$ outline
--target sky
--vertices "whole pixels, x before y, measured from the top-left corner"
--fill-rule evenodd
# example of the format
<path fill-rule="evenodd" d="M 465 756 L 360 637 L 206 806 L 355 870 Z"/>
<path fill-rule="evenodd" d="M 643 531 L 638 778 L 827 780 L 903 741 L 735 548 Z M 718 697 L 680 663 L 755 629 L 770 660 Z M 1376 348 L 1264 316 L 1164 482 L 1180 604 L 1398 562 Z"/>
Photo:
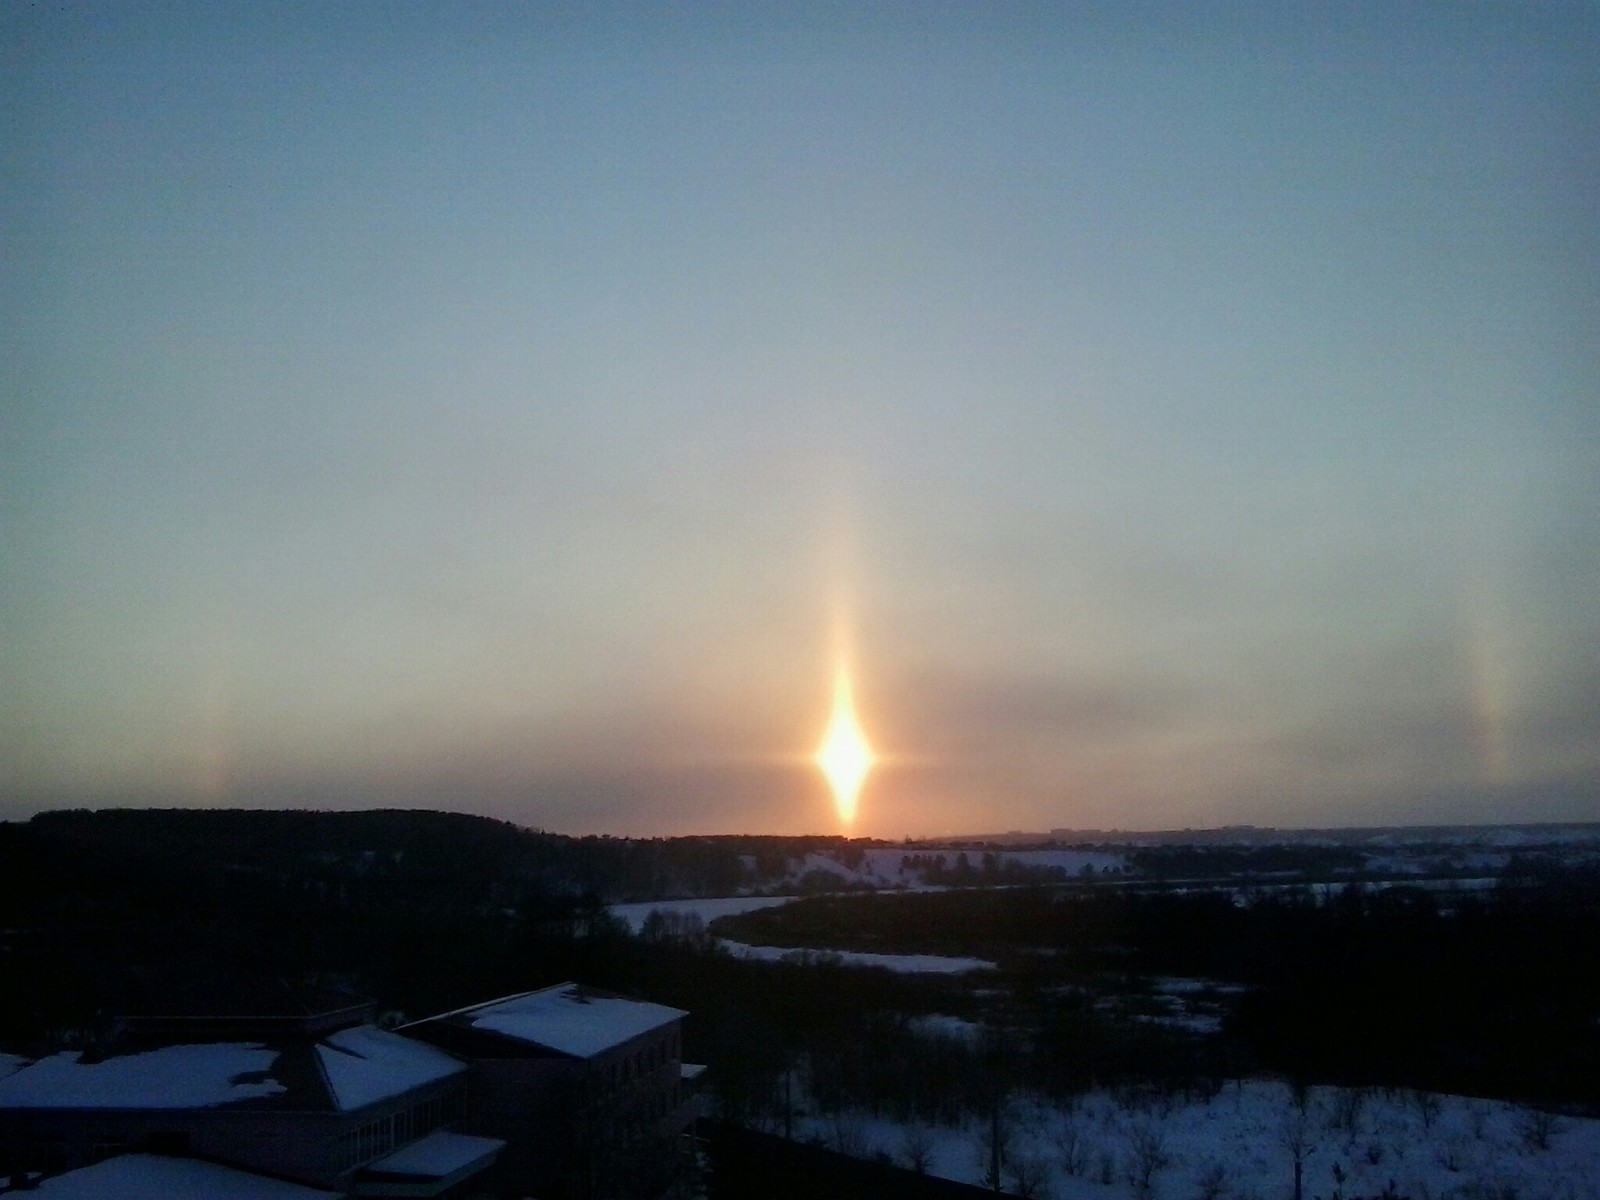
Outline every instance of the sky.
<path fill-rule="evenodd" d="M 62 806 L 439 807 L 570 833 L 847 832 L 892 837 L 1013 830 L 1600 820 L 1600 10 L 1589 4 L 180 4 L 6 4 L 0 26 L 0 820 Z M 814 765 L 842 658 L 876 766 L 845 828 Z"/>

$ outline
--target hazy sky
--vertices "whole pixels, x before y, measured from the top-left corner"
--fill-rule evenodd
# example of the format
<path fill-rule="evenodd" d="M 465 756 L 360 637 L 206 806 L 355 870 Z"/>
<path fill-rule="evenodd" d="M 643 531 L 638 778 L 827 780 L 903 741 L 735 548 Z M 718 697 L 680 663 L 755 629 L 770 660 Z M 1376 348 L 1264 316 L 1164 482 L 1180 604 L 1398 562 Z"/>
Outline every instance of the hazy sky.
<path fill-rule="evenodd" d="M 1600 10 L 1591 4 L 323 4 L 9 4 L 0 9 L 0 384 L 0 818 L 65 804 L 417 805 L 482 812 L 568 833 L 815 832 L 838 827 L 809 755 L 826 725 L 839 631 L 853 641 L 858 710 L 874 745 L 900 758 L 868 779 L 856 832 L 890 835 L 1024 828 L 1600 818 Z"/>

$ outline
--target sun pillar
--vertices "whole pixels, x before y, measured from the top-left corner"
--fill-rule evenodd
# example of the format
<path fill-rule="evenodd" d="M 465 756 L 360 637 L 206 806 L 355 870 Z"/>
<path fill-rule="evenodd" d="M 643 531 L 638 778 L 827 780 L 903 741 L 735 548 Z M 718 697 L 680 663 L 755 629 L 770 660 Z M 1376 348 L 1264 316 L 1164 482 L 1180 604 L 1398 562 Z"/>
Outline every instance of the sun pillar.
<path fill-rule="evenodd" d="M 861 789 L 875 761 L 875 757 L 860 727 L 855 711 L 852 681 L 847 664 L 841 659 L 835 670 L 832 711 L 829 724 L 814 760 L 830 784 L 841 823 L 847 827 L 854 823 Z"/>

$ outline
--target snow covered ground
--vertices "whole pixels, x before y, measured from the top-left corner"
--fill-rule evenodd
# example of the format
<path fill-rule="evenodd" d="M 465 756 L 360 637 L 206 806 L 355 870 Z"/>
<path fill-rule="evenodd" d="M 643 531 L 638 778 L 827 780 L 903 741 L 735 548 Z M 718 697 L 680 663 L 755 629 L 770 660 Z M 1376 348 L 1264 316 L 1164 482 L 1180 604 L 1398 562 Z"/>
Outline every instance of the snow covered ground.
<path fill-rule="evenodd" d="M 654 911 L 669 915 L 698 917 L 707 925 L 718 917 L 744 913 L 787 903 L 796 898 L 792 896 L 737 896 L 714 898 L 653 901 L 612 905 L 607 911 L 626 923 L 631 933 L 639 933 L 646 918 Z"/>
<path fill-rule="evenodd" d="M 955 870 L 963 857 L 974 871 L 980 869 L 987 852 L 1002 871 L 1008 863 L 1030 868 L 1056 868 L 1069 877 L 1123 870 L 1127 864 L 1123 855 L 1108 852 L 1055 849 L 1037 850 L 924 850 L 902 847 L 880 847 L 861 850 L 859 860 L 849 864 L 824 854 L 811 853 L 791 864 L 787 879 L 796 882 L 816 872 L 836 877 L 841 883 L 886 888 L 916 888 L 927 886 L 923 877 L 928 866 L 936 864 L 946 870 Z"/>
<path fill-rule="evenodd" d="M 719 938 L 717 943 L 735 956 L 766 961 L 828 961 L 853 966 L 874 966 L 907 973 L 956 974 L 995 967 L 994 963 L 976 958 L 907 954 L 878 953 L 757 946 Z M 609 911 L 624 921 L 632 933 L 639 933 L 651 912 L 681 917 L 696 917 L 706 924 L 720 916 L 733 915 L 788 903 L 798 897 L 736 897 L 648 902 L 612 906 Z"/>
<path fill-rule="evenodd" d="M 884 967 L 896 972 L 919 974 L 962 974 L 970 971 L 992 969 L 997 965 L 985 960 L 964 957 L 821 950 L 751 945 L 719 938 L 717 943 L 738 957 L 767 961 L 834 962 L 847 966 Z"/>
<path fill-rule="evenodd" d="M 1004 1111 L 1002 1184 L 1007 1192 L 1063 1200 L 1276 1200 L 1293 1195 L 1295 1148 L 1300 1149 L 1306 1198 L 1377 1197 L 1389 1189 L 1412 1200 L 1593 1200 L 1600 1195 L 1600 1120 L 1545 1116 L 1510 1104 L 1431 1093 L 1312 1088 L 1303 1111 L 1283 1082 L 1245 1080 L 1229 1084 L 1209 1100 L 1092 1093 L 1069 1108 L 1029 1099 L 1013 1100 Z M 797 1122 L 797 1136 L 865 1157 L 886 1154 L 902 1166 L 920 1158 L 930 1174 L 982 1185 L 990 1166 L 990 1124 L 984 1120 L 959 1129 L 915 1126 L 849 1113 L 839 1116 L 808 1116 Z"/>

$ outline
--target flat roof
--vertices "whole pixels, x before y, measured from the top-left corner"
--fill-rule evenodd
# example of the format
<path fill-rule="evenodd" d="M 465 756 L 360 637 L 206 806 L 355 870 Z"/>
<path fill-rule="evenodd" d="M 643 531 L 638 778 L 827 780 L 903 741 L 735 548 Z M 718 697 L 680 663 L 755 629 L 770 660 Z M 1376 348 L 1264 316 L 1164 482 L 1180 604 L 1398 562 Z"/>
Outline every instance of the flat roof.
<path fill-rule="evenodd" d="M 578 1057 L 590 1057 L 684 1018 L 686 1011 L 611 994 L 569 982 L 441 1014 L 418 1023 L 443 1022 L 460 1025 Z"/>
<path fill-rule="evenodd" d="M 42 1059 L 0 1079 L 0 1109 L 28 1108 L 183 1109 L 210 1107 L 283 1094 L 287 1088 L 270 1074 L 280 1052 L 257 1043 L 211 1043 L 173 1046 L 109 1057 L 97 1062 L 83 1063 L 81 1051 L 65 1051 Z"/>
<path fill-rule="evenodd" d="M 464 1073 L 467 1065 L 431 1045 L 368 1025 L 333 1032 L 315 1047 L 336 1107 L 347 1112 L 398 1095 L 418 1087 Z"/>
<path fill-rule="evenodd" d="M 93 1165 L 40 1180 L 36 1189 L 26 1194 L 45 1200 L 171 1200 L 175 1197 L 203 1197 L 207 1200 L 338 1200 L 342 1193 L 320 1190 L 200 1160 L 144 1154 L 129 1154 L 114 1157 Z"/>
<path fill-rule="evenodd" d="M 489 1165 L 506 1144 L 503 1140 L 438 1130 L 364 1167 L 363 1174 L 373 1173 L 439 1180 L 452 1177 L 463 1177 Z"/>
<path fill-rule="evenodd" d="M 340 1029 L 315 1042 L 194 1042 L 118 1053 L 89 1061 L 78 1051 L 64 1051 L 9 1072 L 0 1068 L 0 1109 L 190 1109 L 237 1105 L 298 1111 L 353 1111 L 465 1073 L 467 1064 L 428 1043 L 366 1025 Z"/>

